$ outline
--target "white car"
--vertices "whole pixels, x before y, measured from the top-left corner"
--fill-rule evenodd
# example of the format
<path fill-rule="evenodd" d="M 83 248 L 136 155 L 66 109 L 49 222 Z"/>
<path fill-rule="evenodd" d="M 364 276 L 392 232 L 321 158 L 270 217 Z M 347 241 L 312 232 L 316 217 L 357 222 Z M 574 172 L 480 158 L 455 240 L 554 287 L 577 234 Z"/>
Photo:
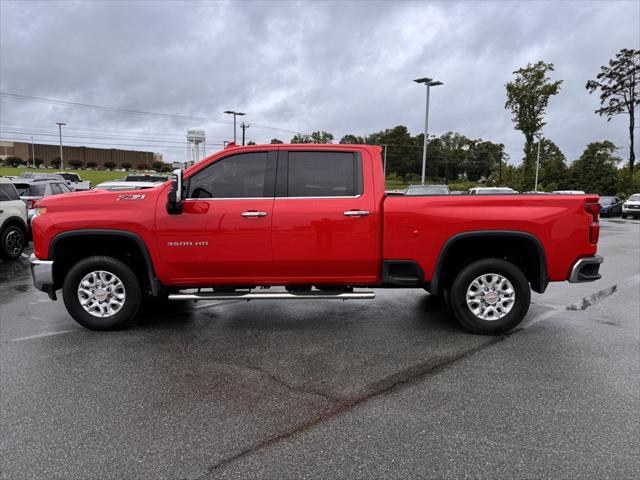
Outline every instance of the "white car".
<path fill-rule="evenodd" d="M 585 194 L 585 191 L 579 190 L 557 190 L 550 193 L 557 194 L 562 194 L 577 195 L 581 195 Z"/>
<path fill-rule="evenodd" d="M 622 218 L 626 218 L 630 216 L 634 218 L 640 218 L 640 194 L 633 194 L 623 203 L 622 208 Z"/>
<path fill-rule="evenodd" d="M 510 194 L 514 194 L 518 193 L 518 192 L 508 187 L 476 187 L 468 190 L 468 194 L 473 195 L 491 195 Z"/>
<path fill-rule="evenodd" d="M 8 179 L 0 177 L 0 258 L 7 259 L 16 259 L 21 255 L 28 242 L 27 215 L 27 208 L 24 202 L 20 198 L 16 189 L 12 182 Z"/>

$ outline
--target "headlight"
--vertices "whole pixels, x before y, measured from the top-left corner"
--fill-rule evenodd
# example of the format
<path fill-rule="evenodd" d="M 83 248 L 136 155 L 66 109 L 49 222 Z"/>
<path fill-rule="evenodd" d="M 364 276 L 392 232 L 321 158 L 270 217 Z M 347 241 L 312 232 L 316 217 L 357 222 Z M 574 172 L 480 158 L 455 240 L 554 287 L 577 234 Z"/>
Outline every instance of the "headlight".
<path fill-rule="evenodd" d="M 45 214 L 47 211 L 47 207 L 38 207 L 36 209 L 35 208 L 34 217 L 37 216 Z"/>

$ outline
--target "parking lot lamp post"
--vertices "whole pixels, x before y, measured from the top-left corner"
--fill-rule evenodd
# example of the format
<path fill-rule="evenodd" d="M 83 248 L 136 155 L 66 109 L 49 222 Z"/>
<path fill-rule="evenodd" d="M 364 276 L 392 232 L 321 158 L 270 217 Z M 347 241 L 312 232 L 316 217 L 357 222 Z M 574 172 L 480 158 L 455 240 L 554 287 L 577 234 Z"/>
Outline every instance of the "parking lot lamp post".
<path fill-rule="evenodd" d="M 426 77 L 414 80 L 415 83 L 425 84 L 427 88 L 426 93 L 425 125 L 424 133 L 423 152 L 422 167 L 421 184 L 424 185 L 425 184 L 426 162 L 426 157 L 428 137 L 428 121 L 429 111 L 430 89 L 433 85 L 434 86 L 442 85 L 443 83 L 439 81 Z"/>
<path fill-rule="evenodd" d="M 236 137 L 237 139 L 236 132 L 236 117 L 239 116 L 243 116 L 247 114 L 244 114 L 246 113 L 228 110 L 223 112 L 224 113 L 233 115 L 234 135 L 234 143 L 236 143 Z"/>
<path fill-rule="evenodd" d="M 58 127 L 59 125 L 59 135 L 60 155 L 60 166 L 61 170 L 64 170 L 63 152 L 62 141 L 62 135 L 61 130 L 62 132 L 62 126 L 66 125 L 66 123 L 58 122 L 57 123 Z"/>
<path fill-rule="evenodd" d="M 542 138 L 540 134 L 537 134 L 538 141 L 537 154 L 536 167 L 535 176 L 534 191 L 537 192 L 538 184 L 539 173 L 540 157 L 540 151 Z"/>

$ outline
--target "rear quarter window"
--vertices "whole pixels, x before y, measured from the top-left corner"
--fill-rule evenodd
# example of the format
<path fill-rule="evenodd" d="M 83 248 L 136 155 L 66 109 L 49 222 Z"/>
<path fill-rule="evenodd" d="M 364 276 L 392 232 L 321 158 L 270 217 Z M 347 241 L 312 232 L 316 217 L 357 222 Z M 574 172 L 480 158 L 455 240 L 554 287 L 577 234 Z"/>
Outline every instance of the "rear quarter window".
<path fill-rule="evenodd" d="M 19 200 L 19 196 L 15 188 L 12 184 L 4 183 L 0 185 L 0 201 L 12 201 Z"/>

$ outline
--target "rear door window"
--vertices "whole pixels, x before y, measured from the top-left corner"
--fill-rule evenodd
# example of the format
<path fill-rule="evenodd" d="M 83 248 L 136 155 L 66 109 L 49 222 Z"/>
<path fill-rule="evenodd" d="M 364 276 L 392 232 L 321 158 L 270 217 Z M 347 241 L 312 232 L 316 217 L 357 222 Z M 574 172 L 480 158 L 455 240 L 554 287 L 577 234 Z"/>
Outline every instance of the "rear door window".
<path fill-rule="evenodd" d="M 280 166 L 280 158 L 278 170 L 280 175 L 286 174 L 286 193 L 279 187 L 278 192 L 279 196 L 298 197 L 339 197 L 346 196 L 350 197 L 359 195 L 363 193 L 362 166 L 360 157 L 352 152 L 296 151 L 290 151 L 287 155 L 281 156 L 287 164 L 286 170 Z M 277 183 L 281 184 L 280 176 Z"/>

